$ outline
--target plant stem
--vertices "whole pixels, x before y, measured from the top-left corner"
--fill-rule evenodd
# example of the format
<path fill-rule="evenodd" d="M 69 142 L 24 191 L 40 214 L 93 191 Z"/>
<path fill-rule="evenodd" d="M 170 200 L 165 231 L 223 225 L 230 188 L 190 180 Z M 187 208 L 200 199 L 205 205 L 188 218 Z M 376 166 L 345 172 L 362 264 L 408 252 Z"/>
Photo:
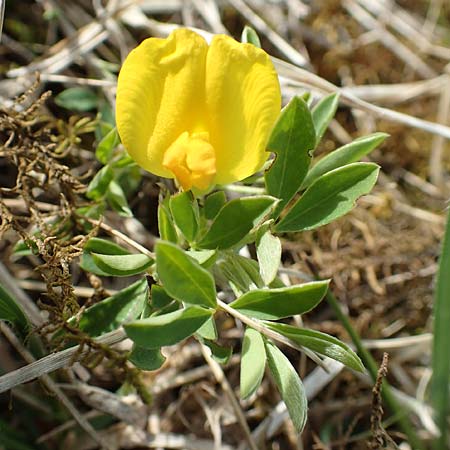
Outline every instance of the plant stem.
<path fill-rule="evenodd" d="M 316 354 L 310 350 L 297 344 L 288 338 L 264 326 L 262 323 L 243 314 L 231 307 L 226 303 L 218 299 L 217 300 L 218 306 L 224 311 L 264 335 L 271 339 L 279 342 L 290 347 L 303 352 L 312 360 L 327 372 L 328 370 L 321 359 Z"/>
<path fill-rule="evenodd" d="M 433 356 L 432 363 L 433 373 L 431 387 L 431 399 L 436 415 L 436 422 L 441 434 L 433 443 L 434 450 L 443 450 L 447 449 L 447 440 L 448 432 L 447 417 L 450 409 L 449 404 L 450 359 L 450 354 L 448 350 L 448 328 L 450 321 L 450 217 L 448 214 L 446 229 L 442 246 L 442 252 L 440 257 L 434 304 Z"/>

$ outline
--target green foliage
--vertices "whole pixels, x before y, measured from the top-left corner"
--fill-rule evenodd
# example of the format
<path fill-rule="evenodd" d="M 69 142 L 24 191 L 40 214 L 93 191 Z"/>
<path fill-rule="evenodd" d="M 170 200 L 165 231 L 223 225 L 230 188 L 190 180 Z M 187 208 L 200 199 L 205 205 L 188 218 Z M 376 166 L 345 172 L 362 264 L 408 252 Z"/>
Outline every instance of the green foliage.
<path fill-rule="evenodd" d="M 115 149 L 120 141 L 116 128 L 113 128 L 101 139 L 96 149 L 95 153 L 97 160 L 103 164 L 107 164 L 112 158 Z"/>
<path fill-rule="evenodd" d="M 280 323 L 267 322 L 266 326 L 283 335 L 299 345 L 310 349 L 317 353 L 321 354 L 338 361 L 350 368 L 360 372 L 364 372 L 364 367 L 356 353 L 352 350 L 348 346 L 337 339 L 324 333 L 308 329 L 304 329 Z"/>
<path fill-rule="evenodd" d="M 213 220 L 217 215 L 221 209 L 225 204 L 227 200 L 224 191 L 216 191 L 206 197 L 203 211 L 204 209 L 205 218 L 209 220 Z"/>
<path fill-rule="evenodd" d="M 439 428 L 441 435 L 434 441 L 434 450 L 443 450 L 447 449 L 448 424 L 447 420 L 450 409 L 449 383 L 450 381 L 450 355 L 448 345 L 448 328 L 450 320 L 450 216 L 448 216 L 439 264 L 439 268 L 436 286 L 434 305 L 434 328 L 433 351 L 433 362 L 432 360 L 433 373 L 431 387 L 431 398 L 436 416 L 436 422 Z"/>
<path fill-rule="evenodd" d="M 275 160 L 265 175 L 267 193 L 281 200 L 275 209 L 274 216 L 277 217 L 283 208 L 293 197 L 299 189 L 307 173 L 311 159 L 311 151 L 315 148 L 316 136 L 312 117 L 307 105 L 304 100 L 295 96 L 285 108 L 275 126 L 269 141 L 268 148 L 277 155 Z"/>
<path fill-rule="evenodd" d="M 169 242 L 159 241 L 156 245 L 156 251 L 157 273 L 165 288 L 169 295 L 180 301 L 214 308 L 216 305 L 216 293 L 214 281 L 212 275 L 192 258 L 177 246 Z"/>
<path fill-rule="evenodd" d="M 311 185 L 277 225 L 275 229 L 279 232 L 310 230 L 329 223 L 350 211 L 355 205 L 357 199 L 370 191 L 376 182 L 379 170 L 378 165 L 371 163 L 354 163 L 331 171 L 321 176 Z"/>
<path fill-rule="evenodd" d="M 126 276 L 137 275 L 147 270 L 153 263 L 153 259 L 143 254 L 114 255 L 91 253 L 92 259 L 96 266 L 109 275 L 116 276 Z"/>
<path fill-rule="evenodd" d="M 137 345 L 146 348 L 158 348 L 165 346 L 173 345 L 187 338 L 197 331 L 212 315 L 212 310 L 207 309 L 197 306 L 191 306 L 170 313 L 139 320 L 124 325 L 125 330 L 129 338 L 134 341 Z"/>
<path fill-rule="evenodd" d="M 259 38 L 255 30 L 251 27 L 247 25 L 246 24 L 242 32 L 241 38 L 241 42 L 244 43 L 248 43 L 253 45 L 259 48 L 261 48 L 261 43 Z"/>
<path fill-rule="evenodd" d="M 91 336 L 94 337 L 116 329 L 121 325 L 140 316 L 148 300 L 148 287 L 146 278 L 136 282 L 112 296 L 105 299 L 86 309 L 83 313 L 78 324 L 79 328 Z"/>
<path fill-rule="evenodd" d="M 18 331 L 22 338 L 26 337 L 26 336 L 30 329 L 30 325 L 26 316 L 22 309 L 16 301 L 8 291 L 0 284 L 0 319 L 8 322 Z"/>
<path fill-rule="evenodd" d="M 142 370 L 151 371 L 159 369 L 164 363 L 166 359 L 162 354 L 160 348 L 145 348 L 134 344 L 131 352 L 128 357 L 129 361 L 133 363 L 137 367 Z"/>
<path fill-rule="evenodd" d="M 203 343 L 208 346 L 211 351 L 211 354 L 213 358 L 214 359 L 219 363 L 224 365 L 228 363 L 232 355 L 232 349 L 229 347 L 224 347 L 219 345 L 213 341 L 212 340 L 208 340 L 204 339 Z"/>
<path fill-rule="evenodd" d="M 328 281 L 319 281 L 275 289 L 261 289 L 249 291 L 229 305 L 244 314 L 260 319 L 269 320 L 276 320 L 307 312 L 314 308 L 323 299 L 328 287 Z"/>
<path fill-rule="evenodd" d="M 173 220 L 175 224 L 188 242 L 193 242 L 196 237 L 198 229 L 198 207 L 195 199 L 193 201 L 191 194 L 188 192 L 182 192 L 171 197 L 169 202 Z"/>
<path fill-rule="evenodd" d="M 311 112 L 315 130 L 316 137 L 315 144 L 317 146 L 324 134 L 329 124 L 333 118 L 339 104 L 339 93 L 333 93 L 321 99 L 314 107 Z"/>
<path fill-rule="evenodd" d="M 232 247 L 237 244 L 247 236 L 250 231 L 262 222 L 265 217 L 269 214 L 276 203 L 276 199 L 268 196 L 255 196 L 235 199 L 225 204 L 219 212 L 208 230 L 198 244 L 198 248 L 215 249 L 227 249 Z"/>
<path fill-rule="evenodd" d="M 385 140 L 389 136 L 385 133 L 373 133 L 373 134 L 361 137 L 352 142 L 341 147 L 332 152 L 321 159 L 312 167 L 303 183 L 302 188 L 306 188 L 322 175 L 330 171 L 351 163 L 359 161 L 360 159 L 368 154 Z"/>
<path fill-rule="evenodd" d="M 57 105 L 73 111 L 82 112 L 86 112 L 98 108 L 98 97 L 96 93 L 90 89 L 85 87 L 72 87 L 74 88 L 69 88 L 63 91 L 55 97 L 55 102 Z"/>
<path fill-rule="evenodd" d="M 263 378 L 266 364 L 266 354 L 264 340 L 261 334 L 255 330 L 249 327 L 247 327 L 244 335 L 241 354 L 240 377 L 240 394 L 243 399 L 247 398 L 255 392 L 260 385 Z"/>
<path fill-rule="evenodd" d="M 262 279 L 266 285 L 270 285 L 277 275 L 278 270 L 281 262 L 281 258 L 282 248 L 280 239 L 269 232 L 271 231 L 266 231 L 258 235 L 256 243 L 256 252 Z"/>
<path fill-rule="evenodd" d="M 163 198 L 160 196 L 157 214 L 158 218 L 158 228 L 160 236 L 162 240 L 167 241 L 174 243 L 178 243 L 178 236 L 175 227 L 172 215 L 170 211 L 169 205 L 170 197 Z"/>
<path fill-rule="evenodd" d="M 295 428 L 298 433 L 302 432 L 306 423 L 308 406 L 304 387 L 295 369 L 283 353 L 273 344 L 269 341 L 266 341 L 265 345 L 269 367 L 282 398 L 285 403 Z"/>

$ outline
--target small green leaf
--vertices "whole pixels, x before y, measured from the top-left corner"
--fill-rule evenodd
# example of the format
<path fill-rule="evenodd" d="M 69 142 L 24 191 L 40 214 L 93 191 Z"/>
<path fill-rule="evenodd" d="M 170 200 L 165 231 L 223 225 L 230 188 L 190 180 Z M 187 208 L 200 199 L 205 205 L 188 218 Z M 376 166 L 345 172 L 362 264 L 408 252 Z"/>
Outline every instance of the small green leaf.
<path fill-rule="evenodd" d="M 283 353 L 273 344 L 269 341 L 265 341 L 268 364 L 282 398 L 286 405 L 288 411 L 297 433 L 302 433 L 307 419 L 307 412 L 308 408 L 306 395 L 304 387 L 295 369 Z"/>
<path fill-rule="evenodd" d="M 241 42 L 244 43 L 248 43 L 253 45 L 256 47 L 261 48 L 261 43 L 259 38 L 255 30 L 251 27 L 247 25 L 246 24 L 242 32 L 241 38 Z"/>
<path fill-rule="evenodd" d="M 113 154 L 115 149 L 120 142 L 118 134 L 116 128 L 113 128 L 102 138 L 97 147 L 95 152 L 97 160 L 103 164 L 107 164 L 110 160 Z"/>
<path fill-rule="evenodd" d="M 165 240 L 170 242 L 177 243 L 178 239 L 177 233 L 174 226 L 173 219 L 168 206 L 168 201 L 160 201 L 158 207 L 158 228 L 161 239 Z"/>
<path fill-rule="evenodd" d="M 73 87 L 63 91 L 55 97 L 55 103 L 59 106 L 63 107 L 67 109 L 79 112 L 85 112 L 97 108 L 98 104 L 98 98 L 95 92 L 88 88 L 84 87 Z"/>
<path fill-rule="evenodd" d="M 0 320 L 4 320 L 8 322 L 21 334 L 22 338 L 26 336 L 29 331 L 30 327 L 28 320 L 25 314 L 22 309 L 19 305 L 7 290 L 0 284 Z"/>
<path fill-rule="evenodd" d="M 337 108 L 339 104 L 339 93 L 332 93 L 319 101 L 312 110 L 312 117 L 316 133 L 316 147 L 322 138 L 329 124 L 333 118 L 336 112 Z"/>
<path fill-rule="evenodd" d="M 94 237 L 89 239 L 86 243 L 84 247 L 84 252 L 90 252 L 99 253 L 107 255 L 129 255 L 130 252 L 117 244 L 108 240 L 100 238 Z"/>
<path fill-rule="evenodd" d="M 217 256 L 217 251 L 215 250 L 189 250 L 185 252 L 191 257 L 196 260 L 199 264 L 206 268 L 211 267 L 209 266 L 213 265 L 216 260 Z"/>
<path fill-rule="evenodd" d="M 210 340 L 203 340 L 204 344 L 208 346 L 210 348 L 213 359 L 214 359 L 219 363 L 224 365 L 227 364 L 232 354 L 232 348 L 228 347 L 225 347 L 221 346 L 214 342 Z"/>
<path fill-rule="evenodd" d="M 193 242 L 196 237 L 198 229 L 198 212 L 194 206 L 199 206 L 192 204 L 197 200 L 193 200 L 189 192 L 182 192 L 176 195 L 175 195 L 170 198 L 170 208 L 172 215 L 175 224 L 184 236 L 188 242 Z"/>
<path fill-rule="evenodd" d="M 165 307 L 170 304 L 173 300 L 173 298 L 168 295 L 168 294 L 162 286 L 155 284 L 154 283 L 151 287 L 151 302 L 153 306 L 157 309 L 160 309 Z"/>
<path fill-rule="evenodd" d="M 249 291 L 229 305 L 229 306 L 240 311 L 242 313 L 259 319 L 270 320 L 276 320 L 307 312 L 314 308 L 323 298 L 327 290 L 329 281 L 317 281 L 308 283 L 281 288 L 273 289 L 262 289 Z"/>
<path fill-rule="evenodd" d="M 105 333 L 116 329 L 125 322 L 136 319 L 142 312 L 148 299 L 148 286 L 147 281 L 145 278 L 136 282 L 112 296 L 105 299 L 88 308 L 84 311 L 78 324 L 80 329 L 84 331 L 92 337 L 98 336 Z M 73 318 L 69 320 L 73 323 Z"/>
<path fill-rule="evenodd" d="M 132 350 L 128 357 L 129 361 L 133 363 L 138 369 L 149 371 L 153 371 L 159 369 L 164 363 L 166 359 L 162 354 L 160 348 L 146 348 L 133 344 Z"/>
<path fill-rule="evenodd" d="M 218 336 L 216 325 L 213 317 L 212 317 L 206 321 L 197 331 L 197 334 L 202 338 L 208 340 L 215 340 L 219 337 Z"/>
<path fill-rule="evenodd" d="M 269 150 L 276 154 L 276 159 L 265 174 L 266 189 L 269 194 L 281 200 L 274 213 L 275 219 L 284 207 L 293 197 L 299 189 L 308 170 L 311 159 L 310 153 L 315 147 L 316 136 L 311 114 L 305 101 L 295 96 L 283 110 L 272 132 L 268 146 Z"/>
<path fill-rule="evenodd" d="M 355 205 L 357 199 L 371 191 L 376 182 L 380 167 L 372 163 L 354 163 L 331 171 L 323 175 L 314 182 L 288 212 L 275 228 L 277 232 L 300 231 L 313 229 L 329 223 L 350 211 Z"/>
<path fill-rule="evenodd" d="M 242 346 L 242 350 L 240 372 L 240 392 L 241 398 L 246 399 L 256 391 L 260 385 L 264 375 L 266 360 L 266 354 L 264 342 L 262 335 L 254 329 L 247 327 L 245 332 Z"/>
<path fill-rule="evenodd" d="M 133 340 L 138 345 L 145 348 L 159 348 L 163 346 L 173 345 L 187 338 L 197 331 L 212 315 L 212 310 L 208 310 L 197 306 L 190 307 L 166 314 L 135 321 L 124 325 L 125 330 L 129 338 Z"/>
<path fill-rule="evenodd" d="M 256 251 L 260 269 L 261 276 L 265 284 L 268 285 L 274 280 L 277 275 L 281 260 L 282 247 L 280 239 L 278 237 L 274 236 L 268 230 L 258 237 L 256 243 Z"/>
<path fill-rule="evenodd" d="M 227 203 L 219 212 L 203 239 L 198 243 L 198 247 L 210 249 L 227 249 L 237 244 L 256 226 L 268 215 L 275 204 L 276 199 L 269 196 L 256 196 L 234 199 Z"/>
<path fill-rule="evenodd" d="M 156 251 L 157 273 L 165 288 L 168 294 L 177 300 L 192 304 L 202 305 L 206 307 L 216 307 L 216 293 L 214 280 L 211 274 L 193 259 L 177 246 L 168 242 L 160 241 L 155 245 Z"/>
<path fill-rule="evenodd" d="M 350 368 L 360 372 L 364 372 L 364 367 L 360 359 L 354 351 L 348 346 L 339 340 L 330 335 L 313 330 L 300 328 L 280 323 L 266 322 L 265 325 L 269 328 L 285 336 L 299 345 L 310 349 L 317 353 L 321 354 L 338 361 Z"/>
<path fill-rule="evenodd" d="M 122 188 L 118 183 L 113 180 L 109 184 L 108 188 L 106 192 L 106 197 L 111 207 L 116 211 L 123 217 L 132 217 L 133 214 L 128 205 L 128 201 Z"/>
<path fill-rule="evenodd" d="M 89 184 L 87 190 L 86 195 L 89 199 L 96 200 L 100 200 L 106 193 L 111 182 L 112 182 L 114 175 L 113 171 L 110 166 L 106 165 L 96 174 Z"/>
<path fill-rule="evenodd" d="M 227 280 L 236 296 L 240 296 L 247 291 L 263 287 L 264 283 L 261 278 L 257 262 L 251 259 L 232 253 L 223 254 L 223 259 L 217 265 L 218 268 Z"/>
<path fill-rule="evenodd" d="M 118 276 L 128 276 L 137 275 L 145 271 L 154 263 L 153 259 L 143 254 L 114 255 L 110 255 L 91 253 L 91 255 L 96 266 L 109 275 Z"/>
<path fill-rule="evenodd" d="M 206 197 L 204 207 L 205 218 L 209 220 L 213 220 L 217 215 L 222 207 L 226 204 L 227 199 L 225 193 L 222 191 L 216 191 Z"/>
<path fill-rule="evenodd" d="M 346 145 L 335 150 L 318 161 L 311 169 L 308 173 L 301 187 L 305 188 L 309 186 L 322 175 L 330 171 L 340 167 L 360 160 L 361 158 L 369 153 L 384 141 L 389 135 L 385 133 L 373 133 L 373 134 L 361 137 Z"/>
<path fill-rule="evenodd" d="M 80 262 L 80 267 L 84 270 L 91 273 L 101 276 L 109 276 L 109 272 L 107 272 L 98 267 L 93 258 L 91 252 L 99 253 L 109 255 L 126 255 L 131 254 L 127 250 L 116 244 L 110 241 L 103 239 L 94 237 L 89 239 L 85 245 L 84 252 L 81 257 Z"/>

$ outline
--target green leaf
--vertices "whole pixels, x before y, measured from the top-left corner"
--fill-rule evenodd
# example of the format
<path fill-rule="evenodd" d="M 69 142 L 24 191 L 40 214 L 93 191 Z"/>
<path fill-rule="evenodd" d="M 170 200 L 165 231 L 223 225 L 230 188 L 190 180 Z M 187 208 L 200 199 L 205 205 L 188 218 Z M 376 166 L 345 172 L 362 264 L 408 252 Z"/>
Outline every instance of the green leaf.
<path fill-rule="evenodd" d="M 256 252 L 262 278 L 265 284 L 268 285 L 274 280 L 277 275 L 281 260 L 282 247 L 280 239 L 278 237 L 274 236 L 268 230 L 258 237 L 256 243 Z"/>
<path fill-rule="evenodd" d="M 232 253 L 228 253 L 222 256 L 225 258 L 217 264 L 217 267 L 224 276 L 226 280 L 230 285 L 236 296 L 240 296 L 247 291 L 263 287 L 264 283 L 261 278 L 257 262 L 251 259 Z"/>
<path fill-rule="evenodd" d="M 97 160 L 103 164 L 107 164 L 110 160 L 113 154 L 115 149 L 120 142 L 118 134 L 116 128 L 113 128 L 102 138 L 97 147 L 95 153 Z"/>
<path fill-rule="evenodd" d="M 240 392 L 241 398 L 246 399 L 256 391 L 260 385 L 264 375 L 266 360 L 266 354 L 264 340 L 261 334 L 255 330 L 247 326 L 245 332 L 242 347 L 241 363 L 240 370 Z"/>
<path fill-rule="evenodd" d="M 164 363 L 166 359 L 162 354 L 160 348 L 146 348 L 133 344 L 132 350 L 128 357 L 129 361 L 133 363 L 138 369 L 149 371 L 153 371 L 159 369 Z"/>
<path fill-rule="evenodd" d="M 159 348 L 163 346 L 173 345 L 187 338 L 197 331 L 212 315 L 213 311 L 202 308 L 198 306 L 193 306 L 166 314 L 135 321 L 124 325 L 125 330 L 129 338 L 133 340 L 136 344 L 145 348 Z"/>
<path fill-rule="evenodd" d="M 80 262 L 80 267 L 84 270 L 88 272 L 93 273 L 100 276 L 109 276 L 109 272 L 100 269 L 94 261 L 91 252 L 99 253 L 109 255 L 127 255 L 131 253 L 122 247 L 110 241 L 104 239 L 93 237 L 88 240 L 84 247 L 84 252 L 81 257 Z"/>
<path fill-rule="evenodd" d="M 281 288 L 273 289 L 266 289 L 254 290 L 246 293 L 241 297 L 228 305 L 242 313 L 259 319 L 270 320 L 276 320 L 307 312 L 314 308 L 323 298 L 328 288 L 329 281 L 318 281 Z"/>
<path fill-rule="evenodd" d="M 173 298 L 168 295 L 168 294 L 162 286 L 155 284 L 154 283 L 151 287 L 151 302 L 154 307 L 158 309 L 164 308 L 165 307 L 169 305 L 173 300 Z"/>
<path fill-rule="evenodd" d="M 302 185 L 302 189 L 309 186 L 322 175 L 332 170 L 351 163 L 356 162 L 369 153 L 384 141 L 389 135 L 385 133 L 373 133 L 373 134 L 361 137 L 346 145 L 335 150 L 318 161 L 311 169 L 308 173 Z"/>
<path fill-rule="evenodd" d="M 219 337 L 218 336 L 216 325 L 213 317 L 212 317 L 206 321 L 197 331 L 197 334 L 202 338 L 208 340 L 215 340 Z"/>
<path fill-rule="evenodd" d="M 153 259 L 143 254 L 113 255 L 107 255 L 94 253 L 90 253 L 96 266 L 109 275 L 118 276 L 128 276 L 137 275 L 145 271 L 154 263 Z"/>
<path fill-rule="evenodd" d="M 336 112 L 337 108 L 339 104 L 339 93 L 333 93 L 321 99 L 315 106 L 312 110 L 312 117 L 316 133 L 316 147 L 322 138 L 329 124 L 333 118 Z"/>
<path fill-rule="evenodd" d="M 439 269 L 437 277 L 434 298 L 434 326 L 432 363 L 433 373 L 431 385 L 431 399 L 436 415 L 436 422 L 442 435 L 435 439 L 433 448 L 437 450 L 446 450 L 448 443 L 448 416 L 450 408 L 450 400 L 448 387 L 450 379 L 450 355 L 448 341 L 448 330 L 450 319 L 450 218 L 448 214 L 447 222 L 442 244 L 442 250 L 439 259 Z"/>
<path fill-rule="evenodd" d="M 284 354 L 271 342 L 266 341 L 266 349 L 268 364 L 282 398 L 286 405 L 288 411 L 297 433 L 302 433 L 307 419 L 307 399 L 304 387 L 296 371 Z"/>
<path fill-rule="evenodd" d="M 116 329 L 125 322 L 136 319 L 142 312 L 148 299 L 148 285 L 145 278 L 136 282 L 112 296 L 107 298 L 96 304 L 86 309 L 83 313 L 79 322 L 79 328 L 84 331 L 92 337 L 98 336 L 105 333 Z"/>
<path fill-rule="evenodd" d="M 87 189 L 86 196 L 90 199 L 98 201 L 105 195 L 111 182 L 112 182 L 114 175 L 113 171 L 110 166 L 107 165 L 102 168 L 94 177 L 89 184 Z"/>
<path fill-rule="evenodd" d="M 216 260 L 217 256 L 217 251 L 215 250 L 187 250 L 186 253 L 191 257 L 196 260 L 199 264 L 206 268 L 211 267 L 209 266 L 213 265 Z"/>
<path fill-rule="evenodd" d="M 173 219 L 169 210 L 168 204 L 165 200 L 161 201 L 161 199 L 158 206 L 158 228 L 161 239 L 175 243 L 177 243 L 178 239 L 177 233 L 174 226 Z"/>
<path fill-rule="evenodd" d="M 276 199 L 269 196 L 256 196 L 234 199 L 227 203 L 219 212 L 203 239 L 198 243 L 198 247 L 210 249 L 228 249 L 241 241 L 256 226 L 268 215 L 275 204 Z"/>
<path fill-rule="evenodd" d="M 214 359 L 219 363 L 224 365 L 227 364 L 232 354 L 232 348 L 228 347 L 223 347 L 214 342 L 210 340 L 203 340 L 204 344 L 208 346 L 210 348 L 213 359 Z"/>
<path fill-rule="evenodd" d="M 182 192 L 176 195 L 175 195 L 170 198 L 170 208 L 172 215 L 175 224 L 184 236 L 188 242 L 193 242 L 196 237 L 198 229 L 198 212 L 193 203 L 197 200 L 193 200 L 189 192 Z"/>
<path fill-rule="evenodd" d="M 242 32 L 241 38 L 241 42 L 244 43 L 248 43 L 253 45 L 256 47 L 261 48 L 261 43 L 259 38 L 255 30 L 251 27 L 247 25 L 246 24 Z"/>
<path fill-rule="evenodd" d="M 217 191 L 207 196 L 205 200 L 204 208 L 205 218 L 209 220 L 213 220 L 217 215 L 222 207 L 226 204 L 227 199 L 225 193 L 222 191 Z"/>
<path fill-rule="evenodd" d="M 109 255 L 129 255 L 130 253 L 129 251 L 115 243 L 105 239 L 94 237 L 89 239 L 86 243 L 84 247 L 84 252 L 91 252 L 104 254 Z"/>
<path fill-rule="evenodd" d="M 354 163 L 331 171 L 323 175 L 314 182 L 288 212 L 275 228 L 277 232 L 300 231 L 313 229 L 329 223 L 350 211 L 355 205 L 356 200 L 361 196 L 370 192 L 376 182 L 380 167 L 372 163 Z"/>
<path fill-rule="evenodd" d="M 7 290 L 0 284 L 0 320 L 4 320 L 8 322 L 20 333 L 23 338 L 26 336 L 29 331 L 30 327 L 28 320 L 25 314 L 22 309 L 19 305 Z"/>
<path fill-rule="evenodd" d="M 308 170 L 311 159 L 310 153 L 315 147 L 316 136 L 311 114 L 306 103 L 300 97 L 294 97 L 284 109 L 273 130 L 268 145 L 269 150 L 276 154 L 276 159 L 265 174 L 265 180 L 267 193 L 281 200 L 274 213 L 274 217 L 277 217 L 286 204 L 290 201 L 299 189 Z"/>
<path fill-rule="evenodd" d="M 192 304 L 202 305 L 206 307 L 216 307 L 216 293 L 214 280 L 211 274 L 193 259 L 177 246 L 168 242 L 160 241 L 155 245 L 156 251 L 157 273 L 165 288 L 168 294 L 174 298 L 180 301 Z"/>
<path fill-rule="evenodd" d="M 278 323 L 266 322 L 265 325 L 269 328 L 285 336 L 299 345 L 310 349 L 317 353 L 321 354 L 338 361 L 350 368 L 360 372 L 364 372 L 364 367 L 360 359 L 354 351 L 348 346 L 339 340 L 330 335 L 313 330 L 300 328 L 284 324 Z"/>
<path fill-rule="evenodd" d="M 73 87 L 63 91 L 55 97 L 55 103 L 59 106 L 63 107 L 67 109 L 79 112 L 85 112 L 97 108 L 98 102 L 98 98 L 95 92 L 88 88 L 84 87 Z"/>
<path fill-rule="evenodd" d="M 111 207 L 116 211 L 123 217 L 132 217 L 133 214 L 128 205 L 127 199 L 123 190 L 119 184 L 113 180 L 109 185 L 106 193 L 106 197 Z"/>

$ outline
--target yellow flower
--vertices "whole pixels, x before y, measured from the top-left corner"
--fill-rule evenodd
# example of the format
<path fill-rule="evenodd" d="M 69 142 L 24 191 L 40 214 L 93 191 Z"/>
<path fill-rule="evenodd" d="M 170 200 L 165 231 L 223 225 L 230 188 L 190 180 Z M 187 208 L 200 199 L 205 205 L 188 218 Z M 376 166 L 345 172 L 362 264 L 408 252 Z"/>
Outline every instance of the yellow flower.
<path fill-rule="evenodd" d="M 135 161 L 145 169 L 159 176 L 177 179 L 185 191 L 194 188 L 205 190 L 214 184 L 225 184 L 244 179 L 259 170 L 268 156 L 266 145 L 273 126 L 279 114 L 281 105 L 280 90 L 277 75 L 268 55 L 262 50 L 250 44 L 242 44 L 225 35 L 216 35 L 209 46 L 201 36 L 189 29 L 177 29 L 166 39 L 148 38 L 128 55 L 119 74 L 117 92 L 116 115 L 118 132 L 125 147 Z"/>

